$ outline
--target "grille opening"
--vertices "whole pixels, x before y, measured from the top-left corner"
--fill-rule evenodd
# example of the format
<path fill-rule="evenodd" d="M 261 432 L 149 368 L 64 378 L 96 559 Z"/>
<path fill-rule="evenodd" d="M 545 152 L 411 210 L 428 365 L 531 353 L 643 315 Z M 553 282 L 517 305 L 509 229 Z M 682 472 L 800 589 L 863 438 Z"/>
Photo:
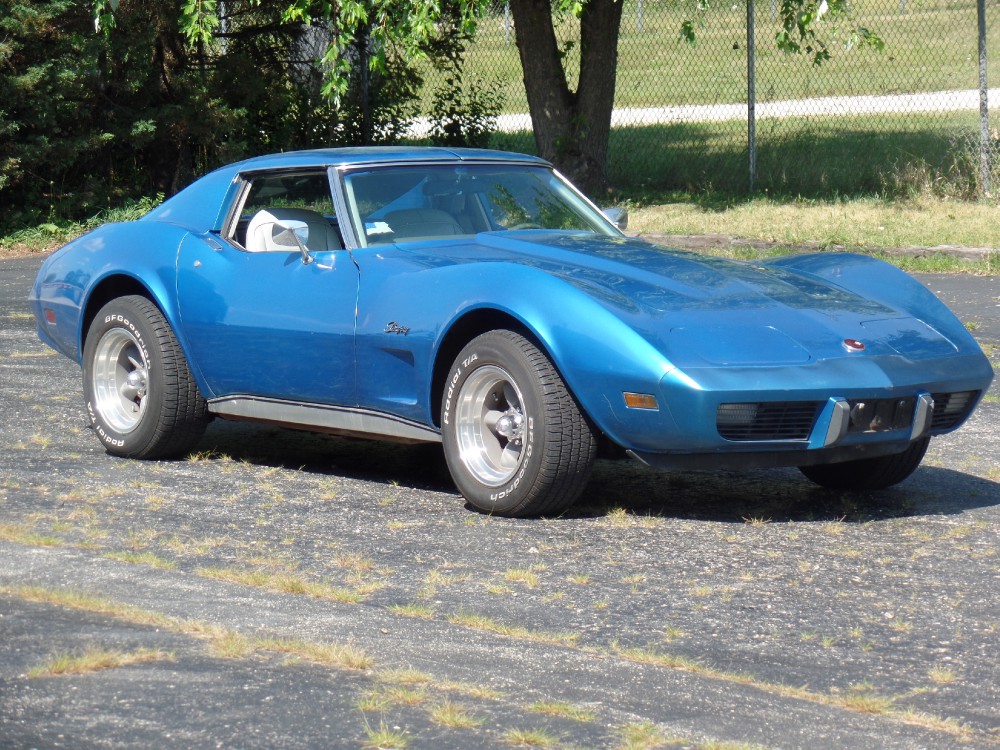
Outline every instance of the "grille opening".
<path fill-rule="evenodd" d="M 769 403 L 732 403 L 720 404 L 717 410 L 717 429 L 720 435 L 727 440 L 745 441 L 807 440 L 811 433 L 822 402 L 771 402 Z"/>
<path fill-rule="evenodd" d="M 931 426 L 931 430 L 948 429 L 961 423 L 969 414 L 979 395 L 980 391 L 964 391 L 952 393 L 936 393 L 932 394 L 934 405 Z"/>
<path fill-rule="evenodd" d="M 876 432 L 883 432 L 908 428 L 912 426 L 917 397 L 906 397 L 896 399 L 848 400 L 851 409 L 850 414 L 849 432 L 855 433 Z"/>

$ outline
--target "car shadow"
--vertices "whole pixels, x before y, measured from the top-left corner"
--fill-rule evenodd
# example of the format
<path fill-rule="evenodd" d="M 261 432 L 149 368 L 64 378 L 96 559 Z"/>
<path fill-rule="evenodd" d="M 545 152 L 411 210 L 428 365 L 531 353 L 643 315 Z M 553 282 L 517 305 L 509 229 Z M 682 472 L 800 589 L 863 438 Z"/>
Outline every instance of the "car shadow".
<path fill-rule="evenodd" d="M 762 522 L 821 522 L 834 520 L 859 523 L 875 520 L 940 514 L 953 515 L 977 508 L 1000 505 L 1000 484 L 976 476 L 945 468 L 926 466 L 920 468 L 905 482 L 886 490 L 855 492 L 825 489 L 810 482 L 794 468 L 731 472 L 654 472 L 633 463 L 598 462 L 590 483 L 578 502 L 565 515 L 578 518 L 604 515 L 618 508 L 633 515 L 733 523 Z"/>
<path fill-rule="evenodd" d="M 358 438 L 347 438 L 304 431 L 235 421 L 215 420 L 209 426 L 204 437 L 193 453 L 209 459 L 225 457 L 261 466 L 294 469 L 316 474 L 327 475 L 434 491 L 456 492 L 448 474 L 441 446 L 433 444 L 401 444 Z"/>
<path fill-rule="evenodd" d="M 953 515 L 977 508 L 1000 505 L 1000 484 L 976 476 L 941 467 L 923 466 L 901 485 L 881 491 L 849 492 L 824 489 L 805 479 L 796 469 L 703 472 L 687 471 L 656 472 L 630 460 L 597 460 L 590 482 L 578 502 L 550 520 L 596 518 L 623 511 L 631 515 L 731 523 L 759 521 L 780 522 L 867 521 L 938 514 Z M 209 459 L 222 456 L 262 466 L 292 468 L 303 471 L 455 495 L 462 502 L 448 474 L 441 446 L 427 444 L 409 445 L 345 438 L 236 422 L 215 421 L 196 451 Z"/>

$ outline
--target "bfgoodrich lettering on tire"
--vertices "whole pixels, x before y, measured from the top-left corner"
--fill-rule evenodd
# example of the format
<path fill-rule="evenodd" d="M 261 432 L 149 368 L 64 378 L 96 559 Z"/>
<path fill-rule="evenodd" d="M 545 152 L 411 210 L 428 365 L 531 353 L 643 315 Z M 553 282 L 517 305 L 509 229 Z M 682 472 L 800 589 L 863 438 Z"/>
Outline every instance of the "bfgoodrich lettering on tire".
<path fill-rule="evenodd" d="M 174 334 L 159 309 L 145 297 L 132 295 L 112 300 L 98 312 L 87 334 L 83 359 L 84 392 L 88 414 L 95 431 L 107 450 L 114 455 L 149 459 L 177 457 L 190 451 L 201 437 L 209 418 L 205 401 L 199 392 Z"/>
<path fill-rule="evenodd" d="M 548 357 L 524 336 L 509 330 L 497 330 L 478 336 L 461 351 L 448 374 L 442 401 L 442 427 L 445 456 L 453 479 L 470 504 L 480 511 L 509 516 L 536 515 L 560 510 L 575 501 L 586 485 L 595 456 L 597 443 L 594 432 Z"/>

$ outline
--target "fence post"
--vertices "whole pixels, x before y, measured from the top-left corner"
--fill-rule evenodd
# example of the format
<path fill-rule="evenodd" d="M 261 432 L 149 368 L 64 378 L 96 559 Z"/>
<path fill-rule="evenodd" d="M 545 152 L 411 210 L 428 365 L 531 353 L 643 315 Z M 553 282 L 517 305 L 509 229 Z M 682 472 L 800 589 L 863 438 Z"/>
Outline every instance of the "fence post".
<path fill-rule="evenodd" d="M 980 163 L 982 190 L 985 196 L 989 196 L 991 192 L 991 150 L 988 111 L 987 58 L 986 33 L 985 0 L 977 0 L 978 30 L 979 58 L 980 137 Z"/>
<path fill-rule="evenodd" d="M 753 192 L 755 187 L 756 167 L 755 111 L 755 45 L 754 22 L 754 5 L 753 0 L 747 0 L 747 64 L 748 68 L 747 117 L 748 124 L 749 184 L 749 193 Z"/>

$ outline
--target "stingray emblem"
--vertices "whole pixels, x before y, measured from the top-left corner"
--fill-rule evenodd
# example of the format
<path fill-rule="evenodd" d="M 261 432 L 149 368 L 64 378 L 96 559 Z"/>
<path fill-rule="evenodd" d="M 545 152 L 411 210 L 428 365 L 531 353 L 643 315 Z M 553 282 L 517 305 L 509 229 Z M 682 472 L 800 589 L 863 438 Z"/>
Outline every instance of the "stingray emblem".
<path fill-rule="evenodd" d="M 384 331 L 386 333 L 400 334 L 405 336 L 410 332 L 410 328 L 400 325 L 394 321 L 386 324 Z"/>
<path fill-rule="evenodd" d="M 842 345 L 847 352 L 859 352 L 865 350 L 865 344 L 858 340 L 851 338 L 843 340 Z"/>

